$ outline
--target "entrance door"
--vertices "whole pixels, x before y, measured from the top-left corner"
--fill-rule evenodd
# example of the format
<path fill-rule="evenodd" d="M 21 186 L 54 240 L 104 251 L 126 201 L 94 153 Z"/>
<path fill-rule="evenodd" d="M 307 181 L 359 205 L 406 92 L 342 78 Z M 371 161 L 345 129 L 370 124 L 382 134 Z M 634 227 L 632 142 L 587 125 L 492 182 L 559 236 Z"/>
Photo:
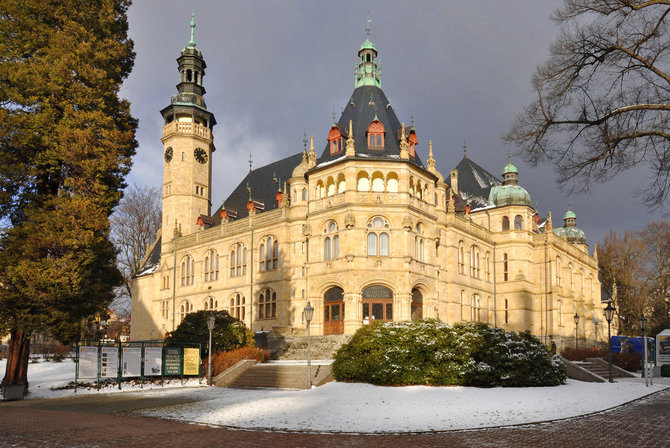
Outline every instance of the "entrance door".
<path fill-rule="evenodd" d="M 326 291 L 324 295 L 324 335 L 335 334 L 343 334 L 344 330 L 344 309 L 343 292 L 342 288 L 334 287 Z"/>
<path fill-rule="evenodd" d="M 371 324 L 377 321 L 393 321 L 393 294 L 390 289 L 380 285 L 376 285 L 367 288 L 362 291 L 363 307 L 363 324 Z"/>

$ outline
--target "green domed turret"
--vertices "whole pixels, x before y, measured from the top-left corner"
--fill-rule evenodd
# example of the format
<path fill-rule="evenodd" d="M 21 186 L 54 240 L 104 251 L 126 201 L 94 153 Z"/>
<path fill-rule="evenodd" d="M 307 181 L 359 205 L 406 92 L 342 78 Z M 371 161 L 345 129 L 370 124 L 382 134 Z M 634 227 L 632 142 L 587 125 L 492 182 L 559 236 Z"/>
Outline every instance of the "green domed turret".
<path fill-rule="evenodd" d="M 528 192 L 518 184 L 518 169 L 512 164 L 511 159 L 504 168 L 503 173 L 504 182 L 502 186 L 495 186 L 491 188 L 489 196 L 489 202 L 493 205 L 497 207 L 509 205 L 525 205 L 532 206 L 531 198 Z"/>
<path fill-rule="evenodd" d="M 576 226 L 576 214 L 572 211 L 569 205 L 569 209 L 564 215 L 564 226 L 556 228 L 553 230 L 556 235 L 560 237 L 564 238 L 571 243 L 586 244 L 586 238 L 584 232 Z"/>

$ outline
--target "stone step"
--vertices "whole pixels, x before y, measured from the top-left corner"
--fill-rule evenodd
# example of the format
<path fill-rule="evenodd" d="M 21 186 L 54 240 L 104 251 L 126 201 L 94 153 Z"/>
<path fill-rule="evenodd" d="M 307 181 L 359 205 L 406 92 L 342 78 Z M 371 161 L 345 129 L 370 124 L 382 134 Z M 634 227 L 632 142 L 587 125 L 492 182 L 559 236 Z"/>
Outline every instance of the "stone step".
<path fill-rule="evenodd" d="M 231 383 L 228 387 L 241 388 L 307 388 L 308 378 L 307 380 L 308 370 L 307 365 L 281 364 L 265 363 L 267 364 L 258 364 L 249 368 L 239 377 Z M 312 365 L 312 383 L 327 370 L 330 372 L 330 365 Z"/>

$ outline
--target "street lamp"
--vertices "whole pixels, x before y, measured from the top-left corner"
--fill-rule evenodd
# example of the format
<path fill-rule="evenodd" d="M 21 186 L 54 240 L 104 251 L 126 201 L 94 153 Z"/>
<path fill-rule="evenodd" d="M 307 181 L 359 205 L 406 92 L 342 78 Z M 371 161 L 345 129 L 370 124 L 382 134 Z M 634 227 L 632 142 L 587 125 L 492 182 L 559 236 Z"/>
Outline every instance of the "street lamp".
<path fill-rule="evenodd" d="M 212 331 L 215 325 L 215 317 L 210 312 L 210 316 L 207 319 L 206 324 L 207 322 L 207 327 L 209 331 L 208 357 L 208 385 L 210 386 L 212 385 L 211 376 L 211 368 L 212 346 Z"/>
<path fill-rule="evenodd" d="M 647 322 L 647 318 L 642 313 L 639 319 L 640 327 L 642 331 L 642 341 L 644 353 L 643 373 L 645 377 L 645 384 L 647 388 L 649 386 L 648 382 L 648 378 L 647 353 L 647 345 L 645 335 L 646 326 Z"/>
<path fill-rule="evenodd" d="M 575 324 L 575 339 L 576 337 L 575 345 L 577 351 L 578 349 L 578 325 L 580 317 L 577 313 L 573 316 L 573 317 Z"/>
<path fill-rule="evenodd" d="M 308 301 L 307 305 L 304 309 L 304 314 L 307 325 L 308 347 L 308 353 L 307 351 L 308 358 L 307 363 L 308 361 L 308 389 L 311 389 L 312 384 L 311 371 L 311 356 L 310 333 L 310 323 L 313 317 L 314 312 L 314 308 L 312 307 L 310 302 Z"/>
<path fill-rule="evenodd" d="M 609 374 L 609 382 L 614 382 L 612 376 L 612 362 L 611 339 L 611 322 L 614 316 L 615 309 L 612 305 L 611 300 L 605 309 L 604 308 L 605 317 L 608 323 L 608 352 Z"/>

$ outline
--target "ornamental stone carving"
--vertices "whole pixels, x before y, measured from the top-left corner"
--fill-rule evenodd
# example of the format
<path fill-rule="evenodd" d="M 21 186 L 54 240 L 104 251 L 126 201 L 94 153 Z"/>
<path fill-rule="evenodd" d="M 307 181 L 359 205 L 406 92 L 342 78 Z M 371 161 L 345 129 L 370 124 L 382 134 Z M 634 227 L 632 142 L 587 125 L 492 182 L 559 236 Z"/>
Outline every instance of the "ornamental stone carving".
<path fill-rule="evenodd" d="M 350 229 L 354 227 L 355 225 L 355 216 L 353 215 L 354 214 L 350 212 L 345 216 L 344 221 L 345 225 L 347 229 Z"/>

